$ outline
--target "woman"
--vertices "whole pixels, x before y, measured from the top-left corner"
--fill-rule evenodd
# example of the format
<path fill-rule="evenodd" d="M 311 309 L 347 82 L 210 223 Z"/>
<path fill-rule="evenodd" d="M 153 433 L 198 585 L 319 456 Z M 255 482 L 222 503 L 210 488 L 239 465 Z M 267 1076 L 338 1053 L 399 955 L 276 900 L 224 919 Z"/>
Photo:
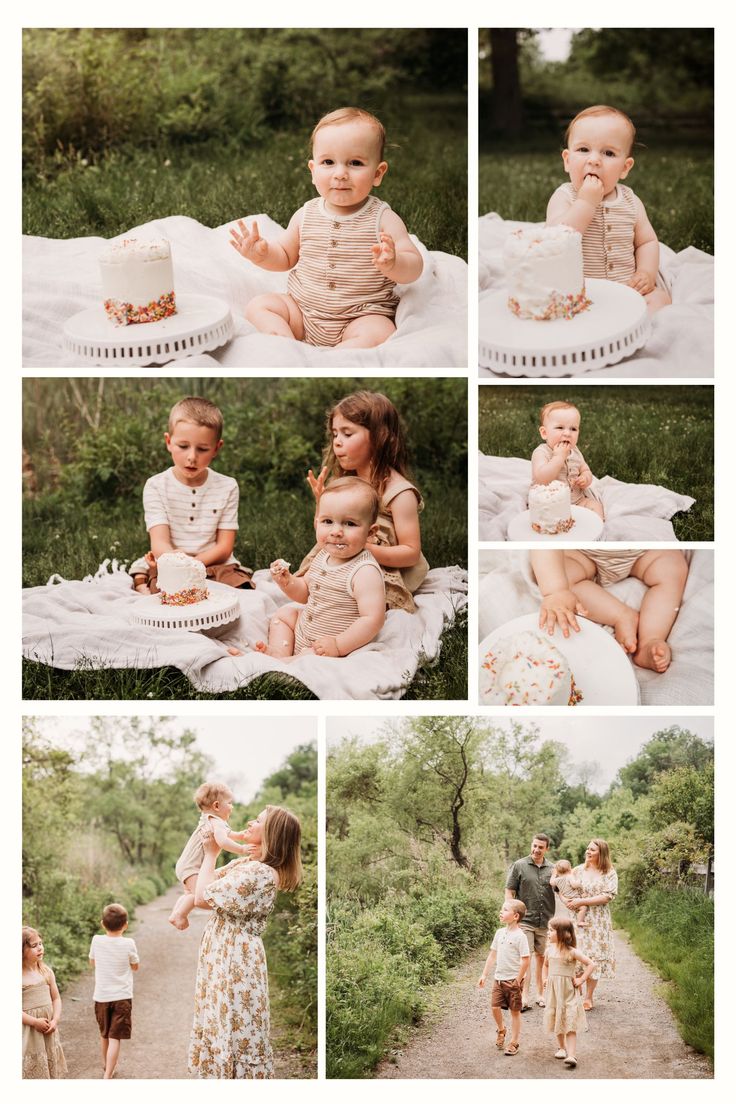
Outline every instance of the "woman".
<path fill-rule="evenodd" d="M 610 907 L 611 900 L 616 896 L 618 884 L 617 873 L 612 867 L 608 843 L 602 839 L 592 839 L 586 849 L 584 865 L 577 866 L 573 872 L 581 881 L 583 897 L 565 901 L 568 908 L 576 912 L 581 907 L 587 905 L 588 909 L 585 926 L 576 926 L 578 949 L 594 961 L 595 969 L 586 982 L 586 997 L 583 1003 L 585 1011 L 593 1009 L 593 997 L 598 981 L 602 978 L 611 979 L 615 978 L 615 952 Z"/>
<path fill-rule="evenodd" d="M 270 1025 L 267 970 L 261 934 L 273 907 L 277 890 L 293 891 L 301 881 L 300 822 L 294 814 L 277 806 L 268 806 L 247 827 L 244 840 L 252 849 L 252 859 L 237 859 L 216 872 L 215 865 L 220 848 L 213 838 L 205 843 L 205 856 L 195 888 L 195 905 L 215 912 L 205 928 L 201 942 L 195 993 L 195 1008 L 189 1056 L 189 1069 L 194 1077 L 213 1079 L 264 1079 L 273 1077 L 273 1056 L 269 1036 Z"/>

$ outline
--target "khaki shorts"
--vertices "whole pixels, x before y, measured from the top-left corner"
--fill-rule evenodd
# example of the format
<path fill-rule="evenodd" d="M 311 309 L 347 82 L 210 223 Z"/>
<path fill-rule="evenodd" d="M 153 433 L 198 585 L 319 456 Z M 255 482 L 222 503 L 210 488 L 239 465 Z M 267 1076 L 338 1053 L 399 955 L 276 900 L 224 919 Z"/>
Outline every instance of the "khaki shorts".
<path fill-rule="evenodd" d="M 520 925 L 521 930 L 527 938 L 530 955 L 536 954 L 543 955 L 547 947 L 547 941 L 548 933 L 546 927 L 541 928 L 531 927 Z"/>
<path fill-rule="evenodd" d="M 131 1038 L 132 1024 L 132 998 L 113 1001 L 94 1002 L 95 1014 L 100 1031 L 101 1037 L 119 1040 L 127 1040 Z"/>
<path fill-rule="evenodd" d="M 491 997 L 491 1008 L 507 1009 L 512 1012 L 522 1012 L 522 991 L 517 979 L 510 980 L 494 980 Z"/>

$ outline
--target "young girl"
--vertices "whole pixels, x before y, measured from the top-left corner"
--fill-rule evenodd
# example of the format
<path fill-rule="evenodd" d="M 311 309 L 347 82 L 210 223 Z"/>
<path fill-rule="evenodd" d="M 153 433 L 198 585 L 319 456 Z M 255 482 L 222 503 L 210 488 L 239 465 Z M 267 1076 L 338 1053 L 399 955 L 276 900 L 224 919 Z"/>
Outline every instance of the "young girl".
<path fill-rule="evenodd" d="M 57 1028 L 61 1018 L 62 1004 L 53 971 L 43 962 L 44 952 L 43 942 L 38 931 L 30 927 L 22 927 L 22 1011 L 23 1035 L 23 1079 L 57 1079 L 67 1074 L 67 1067 Z"/>
<path fill-rule="evenodd" d="M 630 188 L 620 183 L 626 177 L 635 163 L 631 154 L 635 143 L 636 131 L 631 119 L 620 110 L 604 105 L 594 105 L 579 112 L 568 126 L 562 155 L 565 172 L 570 176 L 570 182 L 560 186 L 548 201 L 547 225 L 565 224 L 583 235 L 584 273 L 586 277 L 612 280 L 632 287 L 643 296 L 651 313 L 672 302 L 665 281 L 659 270 L 659 244 L 642 203 Z"/>
<path fill-rule="evenodd" d="M 570 900 L 577 900 L 583 896 L 582 885 L 579 879 L 573 875 L 571 863 L 567 860 L 561 859 L 554 864 L 554 873 L 550 878 L 550 884 L 559 895 L 565 904 Z M 575 912 L 575 922 L 577 926 L 585 926 L 585 918 L 587 914 L 587 906 L 582 906 Z"/>
<path fill-rule="evenodd" d="M 553 917 L 548 924 L 548 945 L 544 956 L 543 979 L 545 986 L 545 1029 L 556 1034 L 558 1046 L 555 1058 L 563 1060 L 566 1066 L 573 1069 L 577 1066 L 576 1052 L 577 1032 L 588 1030 L 580 989 L 594 969 L 594 961 L 577 950 L 575 930 L 571 920 Z M 582 973 L 576 976 L 578 962 L 584 967 Z"/>
<path fill-rule="evenodd" d="M 414 612 L 416 608 L 413 596 L 426 576 L 429 566 L 421 551 L 419 515 L 424 506 L 420 493 L 408 478 L 407 446 L 404 428 L 397 410 L 387 397 L 380 393 L 363 390 L 341 399 L 327 414 L 328 443 L 323 456 L 323 466 L 318 476 L 309 471 L 307 479 L 318 503 L 328 481 L 349 474 L 355 475 L 372 484 L 379 496 L 380 502 L 375 534 L 370 538 L 370 551 L 383 570 L 386 593 L 386 607 Z M 303 576 L 317 551 L 316 546 L 302 562 L 296 574 Z"/>
<path fill-rule="evenodd" d="M 544 442 L 535 449 L 531 457 L 532 469 L 532 483 L 545 485 L 555 480 L 567 482 L 570 488 L 572 504 L 590 509 L 603 519 L 604 515 L 603 507 L 596 491 L 592 489 L 593 475 L 577 445 L 580 431 L 580 413 L 576 407 L 563 401 L 556 401 L 547 404 L 541 408 L 539 432 Z"/>

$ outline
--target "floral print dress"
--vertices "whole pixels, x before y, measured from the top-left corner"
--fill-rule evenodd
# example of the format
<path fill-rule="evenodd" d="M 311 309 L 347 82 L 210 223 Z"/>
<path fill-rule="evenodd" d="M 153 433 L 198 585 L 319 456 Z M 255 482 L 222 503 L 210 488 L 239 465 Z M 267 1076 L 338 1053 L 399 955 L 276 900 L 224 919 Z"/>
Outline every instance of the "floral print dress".
<path fill-rule="evenodd" d="M 269 1037 L 270 1027 L 268 981 L 265 955 L 261 935 L 275 901 L 276 885 L 272 868 L 258 861 L 242 859 L 229 864 L 203 894 L 214 912 L 204 931 L 201 942 L 195 992 L 194 1017 L 189 1055 L 189 1071 L 194 1077 L 206 1079 L 265 1079 L 273 1077 L 273 1056 Z"/>
<path fill-rule="evenodd" d="M 601 873 L 594 867 L 587 868 L 581 864 L 573 872 L 580 880 L 582 887 L 582 896 L 586 898 L 606 895 L 609 899 L 608 903 L 589 907 L 585 926 L 576 926 L 578 950 L 593 960 L 595 968 L 591 976 L 594 980 L 615 978 L 615 951 L 613 937 L 613 928 L 610 910 L 610 901 L 617 895 L 618 881 L 616 871 L 612 869 L 606 874 Z"/>

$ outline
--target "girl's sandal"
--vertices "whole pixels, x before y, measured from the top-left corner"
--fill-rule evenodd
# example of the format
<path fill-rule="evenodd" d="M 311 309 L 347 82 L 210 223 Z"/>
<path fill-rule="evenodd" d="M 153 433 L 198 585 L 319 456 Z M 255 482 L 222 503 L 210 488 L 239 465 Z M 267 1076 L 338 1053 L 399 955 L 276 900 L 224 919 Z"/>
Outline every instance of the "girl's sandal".
<path fill-rule="evenodd" d="M 496 1038 L 496 1048 L 503 1049 L 505 1044 L 506 1028 L 497 1029 Z"/>
<path fill-rule="evenodd" d="M 507 1056 L 514 1056 L 518 1052 L 520 1044 L 515 1042 L 509 1042 L 504 1050 L 504 1054 Z"/>

